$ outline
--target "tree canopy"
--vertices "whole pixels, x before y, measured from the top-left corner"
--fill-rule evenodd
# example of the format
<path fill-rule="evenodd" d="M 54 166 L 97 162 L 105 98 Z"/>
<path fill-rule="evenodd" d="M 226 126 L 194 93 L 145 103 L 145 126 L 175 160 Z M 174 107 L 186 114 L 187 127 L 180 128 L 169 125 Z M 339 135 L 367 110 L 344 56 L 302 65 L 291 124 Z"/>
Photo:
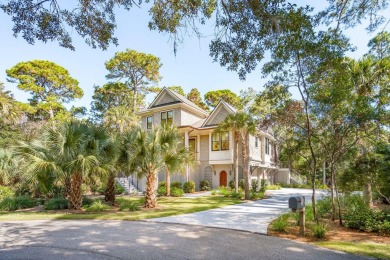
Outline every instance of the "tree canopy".
<path fill-rule="evenodd" d="M 242 107 L 239 96 L 235 93 L 228 89 L 222 89 L 224 90 L 219 90 L 211 91 L 207 92 L 204 96 L 205 101 L 208 106 L 214 108 L 218 103 L 221 99 L 233 106 L 237 108 L 241 108 Z"/>
<path fill-rule="evenodd" d="M 122 82 L 125 86 L 133 91 L 133 101 L 132 112 L 137 111 L 137 101 L 139 92 L 142 94 L 146 94 L 149 92 L 148 87 L 151 83 L 157 83 L 160 79 L 159 69 L 162 65 L 159 58 L 154 56 L 151 54 L 147 54 L 128 49 L 125 51 L 116 53 L 114 57 L 105 63 L 106 69 L 110 72 L 105 76 L 109 79 L 117 80 L 118 82 Z"/>
<path fill-rule="evenodd" d="M 47 114 L 42 116 L 48 116 L 52 119 L 55 115 L 55 111 L 63 109 L 62 102 L 66 103 L 75 99 L 83 97 L 83 92 L 79 85 L 77 80 L 71 77 L 68 71 L 64 68 L 52 62 L 43 60 L 32 60 L 34 61 L 21 62 L 6 71 L 9 81 L 16 83 L 19 89 L 29 92 L 32 96 L 29 103 L 39 111 L 43 111 Z"/>

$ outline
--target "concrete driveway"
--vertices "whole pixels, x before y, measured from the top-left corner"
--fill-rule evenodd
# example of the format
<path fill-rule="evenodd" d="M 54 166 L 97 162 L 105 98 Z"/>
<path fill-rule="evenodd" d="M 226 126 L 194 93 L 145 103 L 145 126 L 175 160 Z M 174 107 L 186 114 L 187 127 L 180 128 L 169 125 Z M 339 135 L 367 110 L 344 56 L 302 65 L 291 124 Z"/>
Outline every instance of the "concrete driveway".
<path fill-rule="evenodd" d="M 290 259 L 304 260 L 313 259 L 330 259 L 334 260 L 349 259 L 367 259 L 362 257 L 325 249 L 306 244 L 268 236 L 246 232 L 187 225 L 144 222 L 82 220 L 80 221 L 26 221 L 0 222 L 0 259 L 4 260 L 13 259 L 73 259 L 81 260 L 104 259 Z"/>
<path fill-rule="evenodd" d="M 177 223 L 191 225 L 197 225 L 209 227 L 215 227 L 239 230 L 255 232 L 263 234 L 267 234 L 267 228 L 271 221 L 281 214 L 289 210 L 288 207 L 288 199 L 292 196 L 305 196 L 307 204 L 311 202 L 312 191 L 308 189 L 294 189 L 284 188 L 280 190 L 267 191 L 266 195 L 270 198 L 261 200 L 215 209 L 194 213 L 176 216 L 151 219 L 146 221 L 169 223 Z M 317 191 L 317 199 L 328 193 L 325 191 Z"/>

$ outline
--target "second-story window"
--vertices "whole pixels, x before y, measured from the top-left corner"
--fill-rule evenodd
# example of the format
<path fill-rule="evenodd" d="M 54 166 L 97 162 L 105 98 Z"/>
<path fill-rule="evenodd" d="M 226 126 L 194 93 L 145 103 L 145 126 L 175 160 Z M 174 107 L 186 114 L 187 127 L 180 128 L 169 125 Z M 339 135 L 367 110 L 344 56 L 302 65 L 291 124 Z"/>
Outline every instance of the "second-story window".
<path fill-rule="evenodd" d="M 219 133 L 213 133 L 212 136 L 212 151 L 218 151 L 225 150 L 229 150 L 229 132 L 223 132 Z"/>
<path fill-rule="evenodd" d="M 147 129 L 152 129 L 153 121 L 153 120 L 152 116 L 149 116 L 146 118 L 147 122 Z"/>
<path fill-rule="evenodd" d="M 265 138 L 265 154 L 270 154 L 270 140 L 267 138 Z"/>
<path fill-rule="evenodd" d="M 258 137 L 255 137 L 255 148 L 258 148 Z"/>
<path fill-rule="evenodd" d="M 173 110 L 169 110 L 171 111 L 167 111 L 161 112 L 161 124 L 165 124 L 172 125 L 173 123 Z"/>

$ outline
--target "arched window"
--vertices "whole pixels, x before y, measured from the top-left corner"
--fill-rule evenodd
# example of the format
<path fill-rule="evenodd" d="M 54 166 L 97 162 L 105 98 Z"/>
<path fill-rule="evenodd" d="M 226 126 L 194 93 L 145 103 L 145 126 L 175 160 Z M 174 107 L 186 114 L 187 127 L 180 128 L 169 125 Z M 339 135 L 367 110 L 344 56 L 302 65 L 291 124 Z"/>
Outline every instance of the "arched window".
<path fill-rule="evenodd" d="M 204 172 L 204 179 L 208 181 L 209 181 L 210 185 L 211 188 L 212 186 L 212 168 L 210 166 L 206 166 L 208 167 L 205 167 Z"/>

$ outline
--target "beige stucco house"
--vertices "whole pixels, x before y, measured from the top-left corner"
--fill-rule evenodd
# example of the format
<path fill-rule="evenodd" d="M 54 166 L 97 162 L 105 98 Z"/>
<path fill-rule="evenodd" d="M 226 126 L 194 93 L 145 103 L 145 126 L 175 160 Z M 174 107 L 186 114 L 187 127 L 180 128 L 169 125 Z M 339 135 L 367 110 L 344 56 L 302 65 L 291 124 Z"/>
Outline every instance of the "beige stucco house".
<path fill-rule="evenodd" d="M 227 115 L 236 113 L 236 109 L 222 100 L 218 104 L 212 112 L 208 113 L 189 100 L 185 97 L 167 88 L 163 88 L 148 108 L 138 113 L 141 117 L 142 126 L 146 129 L 150 129 L 154 126 L 159 125 L 164 121 L 168 124 L 172 124 L 177 126 L 184 137 L 184 144 L 196 154 L 197 166 L 192 169 L 188 168 L 185 172 L 172 174 L 172 181 L 179 181 L 183 183 L 187 181 L 194 181 L 198 190 L 200 181 L 207 179 L 210 183 L 212 188 L 228 185 L 229 181 L 234 179 L 233 152 L 233 133 L 230 131 L 223 133 L 215 133 L 214 131 L 219 123 L 224 120 Z M 278 172 L 276 151 L 274 143 L 275 140 L 270 131 L 260 131 L 254 136 L 250 136 L 250 159 L 251 179 L 255 178 L 259 179 L 263 178 L 268 179 L 272 184 L 276 179 L 275 174 Z M 145 189 L 145 179 L 133 179 L 133 184 L 141 191 Z M 242 163 L 242 159 L 239 155 L 239 179 L 243 179 Z M 158 176 L 159 181 L 165 181 L 165 173 L 161 172 Z"/>

